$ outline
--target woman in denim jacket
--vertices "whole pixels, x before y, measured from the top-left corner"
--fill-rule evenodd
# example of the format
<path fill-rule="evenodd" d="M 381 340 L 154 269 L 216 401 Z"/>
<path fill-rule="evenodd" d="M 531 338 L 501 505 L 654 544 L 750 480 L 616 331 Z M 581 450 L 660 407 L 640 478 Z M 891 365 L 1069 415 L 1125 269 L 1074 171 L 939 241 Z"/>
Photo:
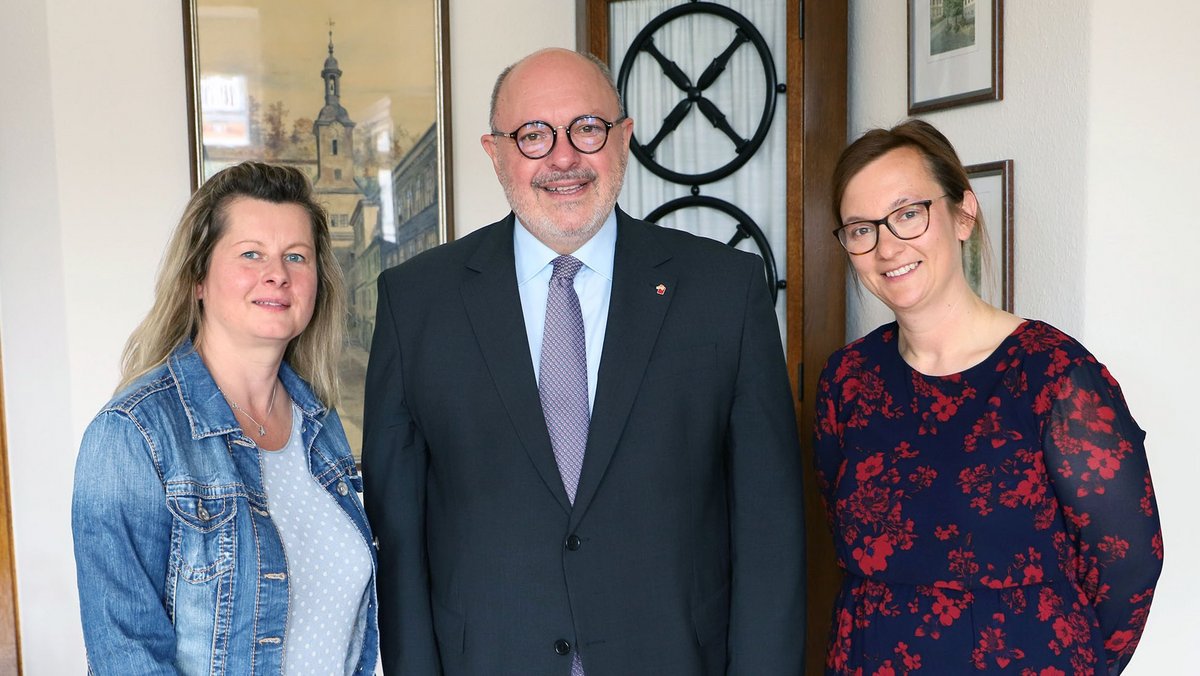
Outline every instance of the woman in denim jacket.
<path fill-rule="evenodd" d="M 357 491 L 362 487 L 334 404 L 338 394 L 336 371 L 345 313 L 344 285 L 331 243 L 327 213 L 316 202 L 306 176 L 293 168 L 246 162 L 214 175 L 192 198 L 163 258 L 152 311 L 129 339 L 123 358 L 123 382 L 86 431 L 77 462 L 72 517 L 83 627 L 91 672 L 101 674 L 372 674 L 378 644 L 374 549 Z"/>

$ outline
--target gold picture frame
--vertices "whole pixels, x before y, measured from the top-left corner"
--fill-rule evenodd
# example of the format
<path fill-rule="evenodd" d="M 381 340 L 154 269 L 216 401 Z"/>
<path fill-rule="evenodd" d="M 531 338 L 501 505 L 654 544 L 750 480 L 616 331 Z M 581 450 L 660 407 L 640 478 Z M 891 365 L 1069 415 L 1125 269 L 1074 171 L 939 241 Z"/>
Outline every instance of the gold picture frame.
<path fill-rule="evenodd" d="M 347 347 L 339 365 L 343 388 L 339 411 L 356 459 L 361 456 L 363 381 L 375 319 L 376 278 L 381 271 L 452 238 L 450 143 L 448 0 L 359 0 L 351 4 L 330 0 L 182 0 L 192 189 L 222 168 L 249 159 L 297 166 L 310 176 L 319 199 L 329 212 L 335 250 L 346 278 L 348 292 Z"/>

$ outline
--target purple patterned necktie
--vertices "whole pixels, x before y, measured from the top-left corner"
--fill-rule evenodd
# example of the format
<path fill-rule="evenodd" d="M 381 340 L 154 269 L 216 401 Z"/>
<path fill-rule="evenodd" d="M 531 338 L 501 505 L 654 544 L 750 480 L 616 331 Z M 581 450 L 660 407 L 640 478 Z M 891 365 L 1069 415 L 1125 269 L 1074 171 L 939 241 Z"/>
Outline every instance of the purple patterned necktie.
<path fill-rule="evenodd" d="M 573 287 L 573 279 L 582 267 L 582 262 L 572 256 L 559 256 L 552 261 L 553 269 L 549 287 L 540 364 L 539 392 L 544 415 L 560 475 L 569 500 L 573 506 L 583 461 L 590 417 L 589 408 L 585 334 L 579 299 Z M 572 657 L 571 676 L 585 676 L 578 649 Z"/>
<path fill-rule="evenodd" d="M 584 326 L 578 297 L 573 286 L 573 280 L 583 263 L 572 256 L 560 256 L 552 261 L 553 269 L 549 287 L 540 364 L 539 394 L 552 446 L 566 493 L 573 505 L 582 466 L 589 424 L 588 382 Z"/>

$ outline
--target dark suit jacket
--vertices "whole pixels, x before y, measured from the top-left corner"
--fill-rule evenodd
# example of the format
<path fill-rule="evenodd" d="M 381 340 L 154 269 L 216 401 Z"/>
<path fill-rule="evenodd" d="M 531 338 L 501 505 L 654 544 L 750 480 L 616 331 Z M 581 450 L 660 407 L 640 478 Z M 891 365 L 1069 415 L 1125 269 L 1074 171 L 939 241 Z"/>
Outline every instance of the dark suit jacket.
<path fill-rule="evenodd" d="M 387 675 L 567 676 L 572 652 L 579 649 L 588 676 L 748 674 L 754 676 L 801 674 L 804 637 L 803 534 L 800 451 L 778 330 L 759 259 L 710 240 L 636 221 L 620 211 L 610 309 L 582 474 L 573 508 L 564 492 L 540 405 L 515 277 L 512 216 L 380 275 L 377 322 L 367 377 L 363 456 L 366 509 L 379 541 L 378 585 L 382 655 Z"/>

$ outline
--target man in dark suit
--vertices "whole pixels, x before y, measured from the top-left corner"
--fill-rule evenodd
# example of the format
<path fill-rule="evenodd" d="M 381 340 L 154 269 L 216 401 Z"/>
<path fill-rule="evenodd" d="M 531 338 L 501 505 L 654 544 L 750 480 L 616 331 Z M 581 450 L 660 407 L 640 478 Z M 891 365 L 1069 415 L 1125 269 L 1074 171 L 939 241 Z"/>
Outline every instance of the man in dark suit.
<path fill-rule="evenodd" d="M 633 121 L 623 116 L 611 75 L 596 61 L 567 50 L 543 50 L 502 72 L 493 93 L 491 127 L 482 140 L 515 214 L 385 272 L 379 280 L 378 316 L 367 379 L 363 462 L 367 511 L 379 542 L 378 585 L 382 657 L 387 675 L 646 676 L 739 674 L 766 676 L 801 674 L 804 637 L 803 542 L 800 449 L 780 341 L 760 259 L 709 240 L 635 220 L 614 207 L 624 176 Z"/>

